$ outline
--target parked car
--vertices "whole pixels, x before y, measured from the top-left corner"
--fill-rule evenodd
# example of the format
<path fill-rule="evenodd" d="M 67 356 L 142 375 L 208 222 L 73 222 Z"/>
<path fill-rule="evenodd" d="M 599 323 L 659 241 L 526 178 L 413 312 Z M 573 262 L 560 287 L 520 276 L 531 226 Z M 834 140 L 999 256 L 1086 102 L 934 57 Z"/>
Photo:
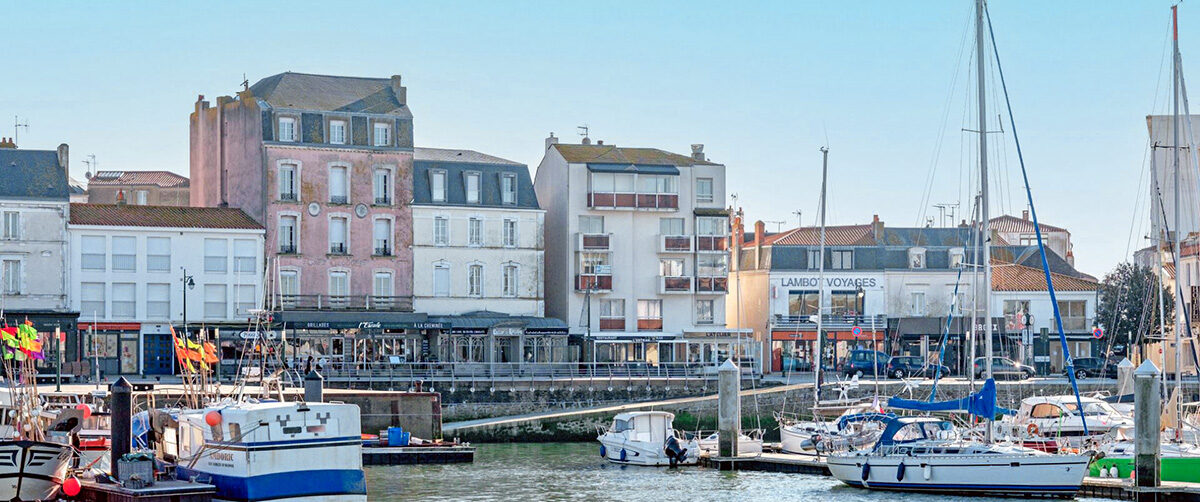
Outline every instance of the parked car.
<path fill-rule="evenodd" d="M 1086 358 L 1073 359 L 1076 378 L 1095 378 L 1099 377 L 1108 378 L 1117 378 L 1117 371 L 1116 362 L 1112 361 L 1107 361 L 1102 358 L 1086 357 Z M 1064 368 L 1064 375 L 1067 373 Z"/>
<path fill-rule="evenodd" d="M 891 356 L 883 352 L 867 350 L 852 350 L 847 355 L 840 369 L 842 373 L 848 376 L 871 376 L 877 373 L 879 376 L 886 376 L 888 371 L 888 366 Z"/>
<path fill-rule="evenodd" d="M 887 375 L 897 379 L 915 375 L 932 378 L 936 375 L 943 377 L 949 375 L 949 368 L 944 365 L 940 365 L 933 363 L 926 364 L 925 360 L 921 357 L 917 356 L 897 356 L 891 358 L 888 364 Z M 938 371 L 940 366 L 940 374 Z"/>
<path fill-rule="evenodd" d="M 1004 377 L 1009 377 L 1021 379 L 1025 379 L 1032 378 L 1035 373 L 1034 367 L 1018 363 L 1008 358 L 1002 357 L 992 357 L 992 370 L 993 376 L 997 378 Z M 976 378 L 982 378 L 985 370 L 986 357 L 980 357 L 975 359 L 974 364 L 974 374 Z"/>
<path fill-rule="evenodd" d="M 813 371 L 813 366 L 812 362 L 803 358 L 795 357 L 782 357 L 782 369 L 785 371 L 808 372 Z"/>

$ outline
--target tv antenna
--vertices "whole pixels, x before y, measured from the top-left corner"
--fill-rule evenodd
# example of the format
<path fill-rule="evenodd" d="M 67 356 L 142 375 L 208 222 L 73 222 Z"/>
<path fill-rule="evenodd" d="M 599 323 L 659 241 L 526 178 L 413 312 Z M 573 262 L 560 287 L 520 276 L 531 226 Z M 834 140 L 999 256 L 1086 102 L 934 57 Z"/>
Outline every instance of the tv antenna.
<path fill-rule="evenodd" d="M 792 214 L 797 215 L 798 227 L 803 227 L 802 216 L 802 212 L 801 210 L 797 210 L 792 212 Z"/>
<path fill-rule="evenodd" d="M 14 115 L 14 136 L 13 141 L 18 145 L 20 144 L 19 139 L 19 134 L 20 128 L 24 127 L 28 133 L 29 124 L 27 118 L 23 123 L 18 115 Z"/>
<path fill-rule="evenodd" d="M 96 171 L 97 162 L 94 154 L 89 154 L 83 162 L 88 166 L 86 177 L 90 179 Z"/>
<path fill-rule="evenodd" d="M 939 222 L 943 228 L 947 226 L 947 218 L 948 217 L 950 224 L 953 224 L 956 211 L 959 206 L 959 203 L 938 203 L 933 206 L 939 210 Z"/>
<path fill-rule="evenodd" d="M 586 139 L 589 135 L 589 126 L 585 123 L 584 125 L 578 126 L 577 125 L 578 134 Z"/>
<path fill-rule="evenodd" d="M 776 231 L 777 233 L 781 231 L 782 225 L 786 223 L 786 220 L 768 220 L 763 223 L 775 224 L 777 227 Z"/>
<path fill-rule="evenodd" d="M 241 84 L 243 86 L 244 90 L 248 90 L 249 84 L 247 77 L 245 73 L 243 73 L 243 80 Z"/>

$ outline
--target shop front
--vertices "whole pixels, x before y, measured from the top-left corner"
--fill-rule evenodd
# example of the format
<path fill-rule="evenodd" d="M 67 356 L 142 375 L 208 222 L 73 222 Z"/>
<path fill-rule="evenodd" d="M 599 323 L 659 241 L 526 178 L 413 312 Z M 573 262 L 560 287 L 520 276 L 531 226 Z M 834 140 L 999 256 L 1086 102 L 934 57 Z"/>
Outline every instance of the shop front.
<path fill-rule="evenodd" d="M 964 374 L 971 365 L 971 355 L 970 336 L 971 318 L 952 317 L 948 326 L 946 317 L 903 317 L 890 320 L 890 328 L 894 335 L 888 351 L 891 355 L 917 356 L 929 361 L 936 361 L 940 356 L 944 365 L 955 374 Z M 994 355 L 1000 357 L 1009 355 L 1009 340 L 1013 338 L 1004 333 L 1004 318 L 993 318 L 992 323 L 994 338 Z M 982 338 L 984 327 L 982 321 L 976 328 L 979 337 L 974 356 L 981 357 L 985 354 Z M 944 338 L 945 342 L 944 352 L 941 344 Z"/>
<path fill-rule="evenodd" d="M 81 356 L 70 362 L 64 362 L 63 373 L 75 375 L 91 380 L 98 374 L 100 380 L 114 375 L 134 375 L 138 374 L 139 346 L 141 323 L 128 323 L 104 322 L 94 323 L 78 322 L 79 334 L 74 347 Z M 72 345 L 68 339 L 68 346 Z"/>
<path fill-rule="evenodd" d="M 64 364 L 63 375 L 69 376 L 77 374 L 67 371 L 66 362 L 75 360 L 79 358 L 78 333 L 78 313 L 35 310 L 25 311 L 5 310 L 2 325 L 14 326 L 29 321 L 39 334 L 39 338 L 43 343 L 43 351 L 45 359 L 38 363 L 39 373 L 52 373 L 56 371 L 55 362 L 61 351 Z"/>
<path fill-rule="evenodd" d="M 287 366 L 298 370 L 311 367 L 317 369 L 327 378 L 350 377 L 357 375 L 390 374 L 398 367 L 406 364 L 436 361 L 437 336 L 445 325 L 430 321 L 425 314 L 384 312 L 299 312 L 283 311 L 274 318 L 273 330 L 264 334 L 241 332 L 222 333 L 220 342 L 224 375 L 236 373 L 239 361 L 251 361 L 259 358 L 263 348 L 254 343 L 261 336 L 281 343 L 268 344 L 267 351 L 273 350 L 272 345 L 277 346 L 283 352 L 276 357 Z M 267 353 L 268 359 L 276 359 L 275 354 Z"/>
<path fill-rule="evenodd" d="M 771 371 L 813 371 L 815 357 L 817 334 L 814 323 L 814 328 L 802 329 L 774 328 L 771 332 L 772 354 Z M 852 350 L 885 350 L 887 330 L 878 326 L 870 330 L 863 330 L 861 326 L 857 327 L 851 326 L 825 330 L 824 360 L 827 367 L 833 361 L 841 360 Z"/>
<path fill-rule="evenodd" d="M 759 342 L 754 340 L 752 330 L 746 330 L 722 329 L 690 331 L 679 334 L 634 332 L 600 332 L 584 337 L 584 365 L 604 369 L 615 369 L 626 371 L 649 369 L 653 372 L 684 374 L 708 373 L 727 360 L 732 359 L 747 371 L 753 372 L 760 357 Z"/>

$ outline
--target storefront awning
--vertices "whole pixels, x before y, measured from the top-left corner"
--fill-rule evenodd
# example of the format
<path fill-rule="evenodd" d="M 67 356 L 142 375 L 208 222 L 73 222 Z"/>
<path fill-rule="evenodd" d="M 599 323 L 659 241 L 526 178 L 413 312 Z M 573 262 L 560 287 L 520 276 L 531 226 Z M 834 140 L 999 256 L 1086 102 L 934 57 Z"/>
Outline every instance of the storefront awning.
<path fill-rule="evenodd" d="M 492 328 L 519 328 L 527 335 L 568 335 L 568 326 L 560 319 L 529 316 L 513 316 L 491 312 L 482 312 L 473 315 L 443 316 L 432 317 L 428 320 L 444 325 L 443 329 L 448 329 L 451 334 L 487 334 Z"/>
<path fill-rule="evenodd" d="M 898 336 L 940 336 L 946 329 L 946 317 L 902 317 L 900 318 L 890 318 L 888 323 L 889 331 Z M 950 333 L 955 334 L 967 331 L 971 325 L 971 319 L 963 317 L 956 317 L 951 320 Z M 998 334 L 1003 333 L 1004 321 L 1003 317 L 992 317 L 993 331 Z"/>
<path fill-rule="evenodd" d="M 275 315 L 275 322 L 290 329 L 443 329 L 445 326 L 437 322 L 431 322 L 426 313 L 368 312 L 295 311 L 283 311 Z"/>
<path fill-rule="evenodd" d="M 30 321 L 38 332 L 52 332 L 56 327 L 64 331 L 72 331 L 76 330 L 79 313 L 75 312 L 64 312 L 41 310 L 4 310 L 3 323 L 10 325 L 15 325 Z"/>

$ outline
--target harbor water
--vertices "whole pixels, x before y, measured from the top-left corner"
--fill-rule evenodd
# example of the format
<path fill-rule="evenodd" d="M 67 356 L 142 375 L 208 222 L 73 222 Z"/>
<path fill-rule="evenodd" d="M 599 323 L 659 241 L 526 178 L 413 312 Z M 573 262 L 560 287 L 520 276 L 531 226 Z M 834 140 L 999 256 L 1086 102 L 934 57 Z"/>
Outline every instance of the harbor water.
<path fill-rule="evenodd" d="M 755 472 L 720 472 L 702 467 L 660 468 L 615 465 L 604 460 L 598 454 L 598 443 L 507 443 L 478 445 L 474 464 L 427 465 L 368 467 L 366 471 L 370 501 L 456 500 L 471 501 L 543 500 L 598 500 L 659 502 L 664 500 L 729 501 L 758 500 L 835 500 L 839 502 L 932 501 L 955 502 L 983 502 L 997 499 L 955 497 L 866 491 L 845 486 L 830 477 L 795 474 Z M 1084 501 L 1097 502 L 1103 499 L 1079 498 Z"/>

